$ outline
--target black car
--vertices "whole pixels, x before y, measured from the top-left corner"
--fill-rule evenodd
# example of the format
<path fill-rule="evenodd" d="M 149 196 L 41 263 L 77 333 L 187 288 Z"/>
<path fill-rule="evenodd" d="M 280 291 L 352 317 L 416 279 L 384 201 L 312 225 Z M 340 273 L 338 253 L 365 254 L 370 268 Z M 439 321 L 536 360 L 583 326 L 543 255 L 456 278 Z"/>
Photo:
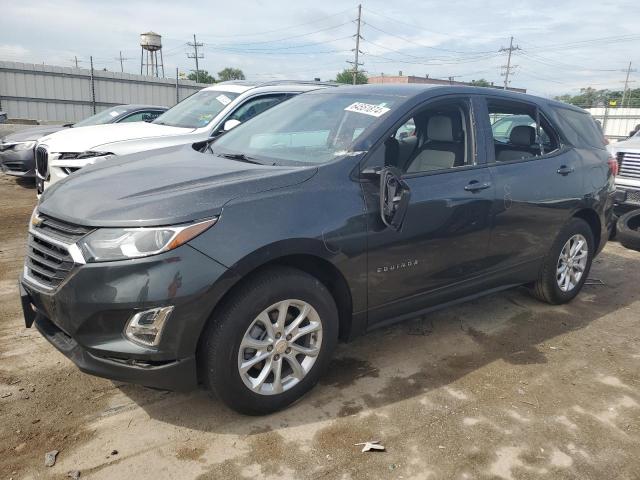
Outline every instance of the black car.
<path fill-rule="evenodd" d="M 145 105 L 118 105 L 104 110 L 74 124 L 56 125 L 42 125 L 21 130 L 8 135 L 0 140 L 0 169 L 10 175 L 30 178 L 35 176 L 35 146 L 38 139 L 63 129 L 71 127 L 77 128 L 79 127 L 112 123 L 135 122 L 145 121 L 150 122 L 166 111 L 168 107 Z"/>
<path fill-rule="evenodd" d="M 614 195 L 614 178 L 603 139 L 590 116 L 581 109 L 546 99 L 483 88 L 369 85 L 313 91 L 279 105 L 205 145 L 169 148 L 122 157 L 86 169 L 46 191 L 32 217 L 21 291 L 27 327 L 33 324 L 56 347 L 87 373 L 164 389 L 188 389 L 202 383 L 240 413 L 261 414 L 283 408 L 311 389 L 327 366 L 337 340 L 349 340 L 369 330 L 471 298 L 525 284 L 537 298 L 555 305 L 572 300 L 583 286 L 593 259 L 606 243 Z M 491 116 L 528 115 L 532 123 L 513 128 L 508 142 L 493 140 Z"/>

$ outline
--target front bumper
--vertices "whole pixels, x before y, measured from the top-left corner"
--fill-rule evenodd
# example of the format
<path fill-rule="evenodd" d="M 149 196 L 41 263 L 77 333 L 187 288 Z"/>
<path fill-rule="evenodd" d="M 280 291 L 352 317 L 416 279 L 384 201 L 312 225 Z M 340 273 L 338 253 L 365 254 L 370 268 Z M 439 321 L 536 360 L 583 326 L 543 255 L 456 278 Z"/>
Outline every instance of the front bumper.
<path fill-rule="evenodd" d="M 34 149 L 16 151 L 14 150 L 5 150 L 0 153 L 0 167 L 5 174 L 28 178 L 35 177 L 35 164 Z"/>
<path fill-rule="evenodd" d="M 199 336 L 221 293 L 218 280 L 224 279 L 229 270 L 186 244 L 175 250 L 159 255 L 142 259 L 81 265 L 75 268 L 56 290 L 48 292 L 21 276 L 20 289 L 26 326 L 34 325 L 48 341 L 86 373 L 115 380 L 140 384 L 151 387 L 173 390 L 187 390 L 197 386 L 196 352 Z M 124 335 L 125 323 L 137 312 L 158 306 L 174 305 L 174 310 L 164 327 L 159 345 L 155 347 L 146 347 L 130 341 Z"/>

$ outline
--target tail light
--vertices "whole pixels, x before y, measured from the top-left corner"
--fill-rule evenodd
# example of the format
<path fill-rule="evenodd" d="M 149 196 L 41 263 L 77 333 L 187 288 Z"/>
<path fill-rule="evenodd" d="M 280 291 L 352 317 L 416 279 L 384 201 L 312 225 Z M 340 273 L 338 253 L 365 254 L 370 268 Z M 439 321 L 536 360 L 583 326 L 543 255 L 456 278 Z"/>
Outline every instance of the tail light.
<path fill-rule="evenodd" d="M 608 162 L 609 168 L 613 176 L 618 176 L 619 166 L 617 159 L 615 157 L 611 156 L 610 158 L 609 156 Z"/>

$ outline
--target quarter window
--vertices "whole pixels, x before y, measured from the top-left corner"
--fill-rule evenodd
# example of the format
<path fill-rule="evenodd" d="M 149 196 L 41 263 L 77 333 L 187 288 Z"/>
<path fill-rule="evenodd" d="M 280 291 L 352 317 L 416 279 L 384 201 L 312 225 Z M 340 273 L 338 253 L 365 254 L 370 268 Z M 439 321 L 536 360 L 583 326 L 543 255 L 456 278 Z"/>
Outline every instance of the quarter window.
<path fill-rule="evenodd" d="M 491 126 L 495 156 L 497 162 L 512 161 L 539 157 L 557 150 L 559 146 L 557 136 L 547 121 L 541 115 L 535 106 L 500 100 L 490 100 L 488 103 L 489 119 Z"/>

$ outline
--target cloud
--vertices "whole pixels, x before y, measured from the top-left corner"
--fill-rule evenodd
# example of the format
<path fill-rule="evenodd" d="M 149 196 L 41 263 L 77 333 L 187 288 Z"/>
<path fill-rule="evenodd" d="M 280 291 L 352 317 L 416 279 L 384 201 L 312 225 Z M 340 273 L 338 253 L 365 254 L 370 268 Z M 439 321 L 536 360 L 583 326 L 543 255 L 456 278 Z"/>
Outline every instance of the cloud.
<path fill-rule="evenodd" d="M 172 74 L 177 66 L 184 73 L 196 67 L 187 56 L 194 32 L 203 44 L 200 67 L 214 73 L 227 66 L 240 67 L 251 78 L 333 78 L 353 58 L 356 6 L 337 0 L 293 3 L 281 0 L 218 3 L 202 0 L 179 2 L 164 0 L 60 0 L 54 3 L 34 0 L 4 3 L 0 29 L 11 44 L 0 45 L 0 59 L 71 66 L 74 55 L 86 64 L 92 55 L 97 68 L 119 69 L 118 52 L 124 53 L 126 71 L 138 72 L 140 58 L 139 33 L 153 29 L 163 36 L 165 71 Z M 394 3 L 383 0 L 368 0 L 363 6 L 362 44 L 364 68 L 371 74 L 403 72 L 409 74 L 446 78 L 451 75 L 466 80 L 482 77 L 500 84 L 500 67 L 506 60 L 497 50 L 508 45 L 511 34 L 523 50 L 514 53 L 514 63 L 521 66 L 513 76 L 512 85 L 550 94 L 574 91 L 586 84 L 603 84 L 599 87 L 619 88 L 623 75 L 601 70 L 625 68 L 630 59 L 640 64 L 635 41 L 589 42 L 572 46 L 567 43 L 610 37 L 636 34 L 640 18 L 640 9 L 629 0 L 605 3 L 594 0 L 542 0 L 532 3 L 528 0 L 472 0 L 444 3 L 440 0 Z M 492 52 L 481 55 L 472 52 Z"/>

